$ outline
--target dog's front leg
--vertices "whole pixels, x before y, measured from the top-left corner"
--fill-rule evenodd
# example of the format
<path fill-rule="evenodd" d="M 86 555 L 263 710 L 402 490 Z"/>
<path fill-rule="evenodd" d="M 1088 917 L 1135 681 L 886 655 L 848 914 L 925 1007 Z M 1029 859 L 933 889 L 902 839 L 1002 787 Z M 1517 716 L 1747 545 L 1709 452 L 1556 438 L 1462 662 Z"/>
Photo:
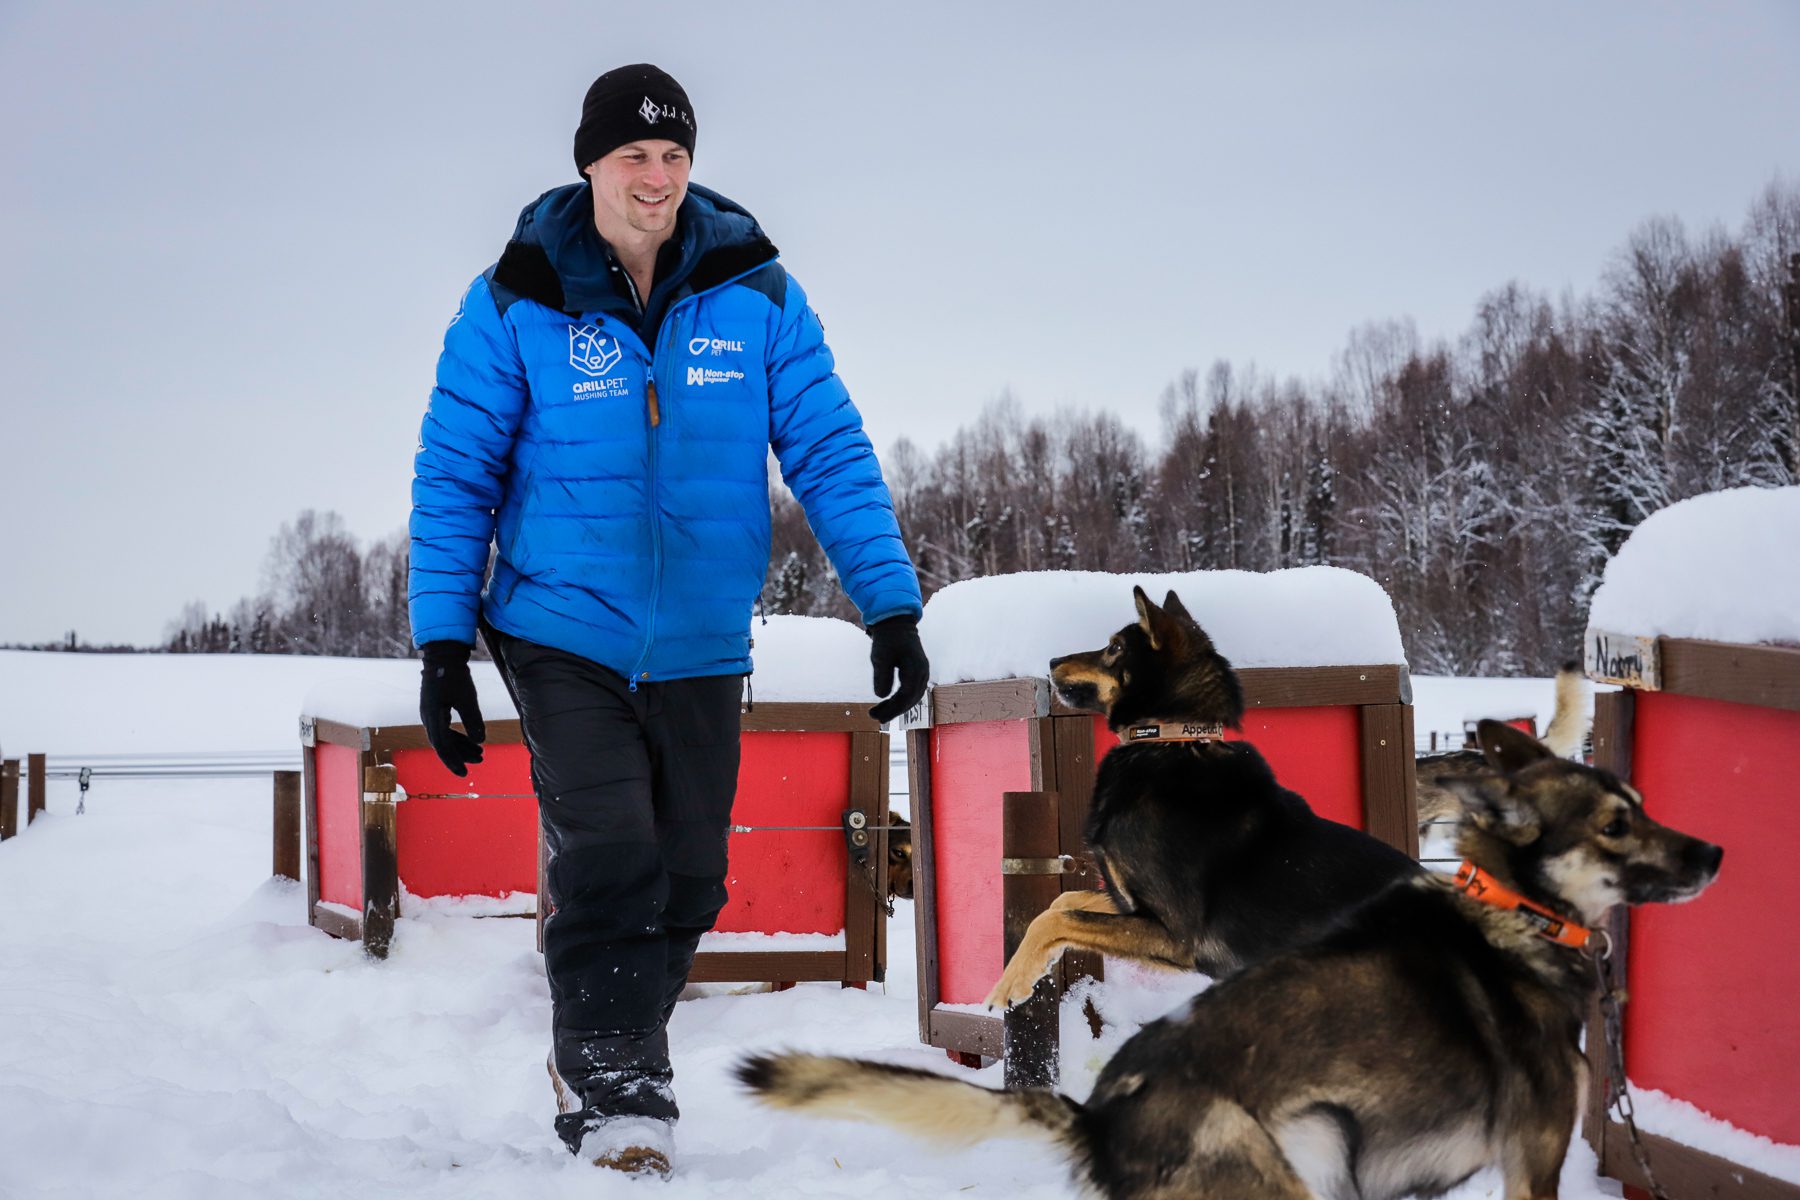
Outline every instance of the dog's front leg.
<path fill-rule="evenodd" d="M 1121 914 L 1108 893 L 1090 891 L 1066 892 L 1033 921 L 1001 979 L 985 1001 L 991 1007 L 1008 1007 L 1030 997 L 1037 981 L 1066 949 L 1089 951 L 1116 958 L 1130 959 L 1173 970 L 1193 970 L 1193 954 L 1155 919 L 1139 914 Z"/>
<path fill-rule="evenodd" d="M 1068 937 L 1070 927 L 1064 915 L 1071 910 L 1117 915 L 1118 910 L 1107 893 L 1093 890 L 1077 890 L 1061 893 L 1046 910 L 1034 918 L 999 980 L 984 1002 L 990 1007 L 1010 1007 L 1030 997 L 1038 980 L 1047 972 L 1070 944 Z"/>

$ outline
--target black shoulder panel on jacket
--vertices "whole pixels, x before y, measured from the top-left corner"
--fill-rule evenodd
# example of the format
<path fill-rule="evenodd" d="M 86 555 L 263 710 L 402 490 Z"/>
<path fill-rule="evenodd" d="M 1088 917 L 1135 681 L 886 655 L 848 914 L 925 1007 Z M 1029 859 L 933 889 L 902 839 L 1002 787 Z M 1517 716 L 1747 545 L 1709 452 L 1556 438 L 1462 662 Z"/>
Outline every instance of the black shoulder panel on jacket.
<path fill-rule="evenodd" d="M 496 295 L 496 302 L 502 315 L 518 298 L 531 299 L 557 311 L 563 311 L 565 300 L 560 278 L 542 246 L 510 240 L 490 276 L 490 283 L 501 289 Z"/>
<path fill-rule="evenodd" d="M 738 280 L 738 284 L 756 291 L 766 296 L 778 312 L 784 305 L 788 276 L 779 263 L 772 262 Z"/>
<path fill-rule="evenodd" d="M 759 237 L 753 241 L 712 250 L 697 264 L 686 285 L 694 293 L 702 292 L 766 265 L 773 267 L 778 250 L 766 237 Z M 779 308 L 785 293 L 785 273 L 777 269 L 772 273 L 779 276 L 779 283 L 765 283 L 762 278 L 770 272 L 760 272 L 739 282 L 770 295 Z"/>

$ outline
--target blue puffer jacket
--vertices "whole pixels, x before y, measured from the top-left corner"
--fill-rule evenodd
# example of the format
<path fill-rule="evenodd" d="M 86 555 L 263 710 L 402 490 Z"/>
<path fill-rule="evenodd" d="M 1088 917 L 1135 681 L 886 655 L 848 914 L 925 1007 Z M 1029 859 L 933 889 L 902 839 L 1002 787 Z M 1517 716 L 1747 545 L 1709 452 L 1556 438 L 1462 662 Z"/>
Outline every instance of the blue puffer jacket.
<path fill-rule="evenodd" d="M 590 184 L 553 189 L 525 209 L 501 261 L 473 282 L 448 330 L 415 462 L 409 593 L 414 643 L 475 640 L 477 608 L 503 632 L 588 657 L 636 681 L 747 672 L 752 607 L 766 573 L 770 547 L 767 462 L 770 447 L 865 624 L 921 611 L 920 593 L 875 456 L 802 291 L 775 260 L 776 252 L 748 213 L 714 192 L 691 185 L 643 315 L 612 286 L 609 257 L 593 226 Z M 498 550 L 484 590 L 490 541 Z"/>

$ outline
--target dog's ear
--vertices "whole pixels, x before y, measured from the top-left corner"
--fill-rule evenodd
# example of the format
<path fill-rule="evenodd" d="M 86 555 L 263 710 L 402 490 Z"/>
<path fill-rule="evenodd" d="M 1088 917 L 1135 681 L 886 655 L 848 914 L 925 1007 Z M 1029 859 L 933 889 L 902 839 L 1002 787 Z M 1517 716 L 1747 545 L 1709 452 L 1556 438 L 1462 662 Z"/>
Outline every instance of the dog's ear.
<path fill-rule="evenodd" d="M 1163 624 L 1161 612 L 1140 586 L 1134 586 L 1133 594 L 1139 617 L 1139 625 L 1148 636 L 1152 649 L 1161 649 L 1161 643 L 1159 639 L 1159 627 Z"/>
<path fill-rule="evenodd" d="M 1161 608 L 1172 624 L 1180 628 L 1184 637 L 1183 652 L 1194 650 L 1203 652 L 1215 650 L 1210 638 L 1186 608 L 1175 591 L 1170 589 Z"/>
<path fill-rule="evenodd" d="M 1484 775 L 1448 777 L 1441 781 L 1461 802 L 1466 818 L 1479 828 L 1511 844 L 1523 846 L 1535 841 L 1541 832 L 1541 818 L 1536 809 L 1508 779 L 1502 776 Z"/>
<path fill-rule="evenodd" d="M 1498 720 L 1486 719 L 1479 722 L 1477 729 L 1477 745 L 1490 767 L 1507 774 L 1512 774 L 1537 761 L 1556 758 L 1555 754 L 1535 738 L 1519 729 Z"/>

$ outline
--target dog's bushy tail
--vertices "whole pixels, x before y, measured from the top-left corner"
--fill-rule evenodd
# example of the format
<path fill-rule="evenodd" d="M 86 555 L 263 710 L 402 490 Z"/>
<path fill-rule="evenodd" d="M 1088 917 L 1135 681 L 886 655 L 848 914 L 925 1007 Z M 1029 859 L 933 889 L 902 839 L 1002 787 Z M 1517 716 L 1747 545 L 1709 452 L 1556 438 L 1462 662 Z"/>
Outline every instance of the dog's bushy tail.
<path fill-rule="evenodd" d="M 882 1123 L 942 1144 L 969 1145 L 991 1137 L 1027 1136 L 1047 1139 L 1059 1145 L 1078 1169 L 1085 1171 L 1090 1157 L 1080 1123 L 1081 1107 L 1070 1099 L 1050 1092 L 993 1090 L 918 1069 L 846 1058 L 788 1053 L 750 1057 L 739 1063 L 736 1076 L 765 1103 L 778 1108 L 817 1115 Z"/>
<path fill-rule="evenodd" d="M 1568 758 L 1579 752 L 1592 723 L 1587 701 L 1584 676 L 1578 663 L 1564 664 L 1555 677 L 1555 702 L 1553 714 L 1542 738 L 1543 744 L 1559 757 Z"/>

